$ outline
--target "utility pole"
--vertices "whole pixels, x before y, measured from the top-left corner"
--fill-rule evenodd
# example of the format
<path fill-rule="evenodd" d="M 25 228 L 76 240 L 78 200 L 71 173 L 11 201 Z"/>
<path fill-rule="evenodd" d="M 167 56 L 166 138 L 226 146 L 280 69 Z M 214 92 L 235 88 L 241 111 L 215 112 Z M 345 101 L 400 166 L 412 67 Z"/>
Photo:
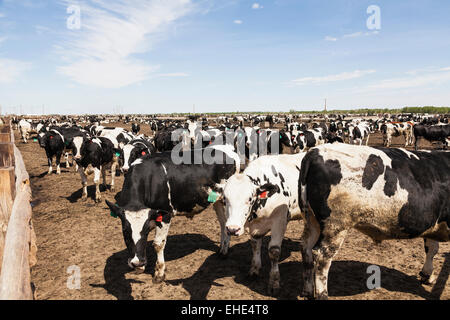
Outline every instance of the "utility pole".
<path fill-rule="evenodd" d="M 327 100 L 325 97 L 325 104 L 324 111 L 326 114 L 327 110 Z"/>

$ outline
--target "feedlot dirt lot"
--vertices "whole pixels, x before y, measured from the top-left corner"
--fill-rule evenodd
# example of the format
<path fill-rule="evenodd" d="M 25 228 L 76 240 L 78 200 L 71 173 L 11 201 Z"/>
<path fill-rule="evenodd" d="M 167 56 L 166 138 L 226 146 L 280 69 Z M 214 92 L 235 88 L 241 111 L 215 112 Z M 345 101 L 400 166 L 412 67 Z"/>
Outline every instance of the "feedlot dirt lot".
<path fill-rule="evenodd" d="M 166 281 L 158 284 L 151 282 L 156 258 L 152 244 L 154 232 L 150 233 L 147 253 L 148 263 L 145 273 L 136 274 L 127 267 L 127 253 L 122 234 L 120 220 L 112 217 L 104 201 L 96 204 L 93 199 L 94 193 L 93 176 L 88 177 L 88 201 L 82 202 L 81 176 L 72 168 L 66 168 L 62 158 L 61 175 L 49 174 L 44 150 L 31 139 L 28 144 L 23 144 L 16 131 L 16 144 L 22 153 L 31 181 L 33 196 L 33 221 L 37 239 L 37 264 L 31 272 L 37 299 L 249 299 L 300 299 L 302 265 L 299 239 L 303 228 L 303 222 L 294 221 L 289 224 L 283 241 L 280 261 L 281 291 L 277 298 L 266 295 L 270 266 L 267 250 L 269 237 L 264 238 L 262 252 L 262 268 L 260 278 L 251 281 L 247 277 L 251 259 L 251 249 L 248 236 L 232 238 L 228 258 L 222 259 L 216 253 L 219 245 L 220 231 L 214 211 L 210 208 L 191 219 L 186 217 L 175 217 L 172 221 L 165 252 L 166 266 Z M 450 243 L 441 243 L 439 253 L 435 256 L 434 265 L 439 278 L 434 286 L 423 286 L 417 279 L 425 258 L 422 239 L 395 241 L 385 241 L 378 245 L 361 233 L 352 230 L 331 265 L 329 280 L 329 299 L 450 299 L 450 286 L 446 284 L 450 270 Z M 381 288 L 369 290 L 366 283 L 371 274 L 366 272 L 370 265 L 379 265 L 381 272 Z M 69 266 L 79 266 L 81 280 L 79 289 L 68 289 L 67 282 L 72 273 L 68 272 Z M 381 134 L 371 135 L 370 146 L 382 146 Z M 115 192 L 102 189 L 102 200 L 114 201 Z M 403 136 L 393 139 L 393 147 L 400 147 L 403 143 Z M 116 192 L 120 191 L 123 181 L 123 174 L 116 181 Z M 142 133 L 149 134 L 148 125 L 142 125 Z M 115 124 L 129 129 L 131 125 Z M 421 142 L 422 146 L 430 148 L 429 144 Z M 107 181 L 109 189 L 110 177 L 108 172 Z"/>

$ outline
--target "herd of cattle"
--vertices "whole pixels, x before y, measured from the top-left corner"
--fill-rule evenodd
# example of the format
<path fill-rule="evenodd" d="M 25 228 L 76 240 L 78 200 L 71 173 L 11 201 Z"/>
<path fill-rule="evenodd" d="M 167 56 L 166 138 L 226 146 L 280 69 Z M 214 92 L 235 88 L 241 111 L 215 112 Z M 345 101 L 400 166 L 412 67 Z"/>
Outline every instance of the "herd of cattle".
<path fill-rule="evenodd" d="M 450 234 L 450 151 L 444 150 L 417 150 L 419 137 L 438 143 L 446 150 L 450 143 L 450 127 L 447 117 L 425 118 L 421 116 L 346 120 L 341 117 L 328 118 L 323 121 L 298 121 L 292 117 L 261 116 L 250 119 L 238 116 L 209 119 L 167 120 L 137 117 L 121 119 L 125 123 L 132 122 L 132 133 L 120 127 L 105 127 L 99 124 L 99 119 L 47 119 L 37 122 L 13 119 L 25 143 L 34 131 L 40 146 L 45 149 L 51 174 L 52 158 L 56 157 L 57 174 L 60 174 L 60 158 L 64 153 L 66 166 L 70 166 L 69 156 L 80 175 L 83 188 L 83 198 L 87 199 L 87 176 L 94 172 L 95 202 L 100 201 L 100 172 L 105 183 L 107 169 L 111 170 L 111 191 L 115 188 L 115 172 L 124 172 L 125 179 L 116 204 L 106 201 L 112 215 L 120 218 L 125 242 L 129 253 L 128 266 L 141 271 L 145 268 L 147 239 L 149 231 L 156 229 L 153 245 L 157 255 L 153 282 L 159 282 L 165 279 L 164 249 L 172 218 L 181 215 L 192 215 L 200 213 L 212 205 L 221 227 L 220 254 L 227 255 L 231 236 L 249 234 L 253 255 L 249 275 L 260 275 L 262 238 L 270 232 L 269 255 L 271 266 L 268 288 L 269 294 L 276 294 L 280 289 L 279 261 L 282 241 L 289 221 L 301 218 L 305 225 L 301 242 L 303 270 L 303 296 L 322 299 L 328 297 L 327 280 L 331 263 L 350 229 L 354 228 L 375 240 L 424 238 L 426 258 L 420 275 L 422 282 L 430 284 L 437 280 L 433 268 L 433 258 L 438 251 L 440 242 L 448 242 Z M 390 148 L 393 136 L 405 136 L 405 146 L 415 146 L 415 152 L 403 148 Z M 368 147 L 370 135 L 376 132 L 383 133 L 384 147 Z M 153 135 L 138 134 L 143 125 L 149 125 Z M 283 129 L 269 129 L 260 127 L 264 122 Z"/>

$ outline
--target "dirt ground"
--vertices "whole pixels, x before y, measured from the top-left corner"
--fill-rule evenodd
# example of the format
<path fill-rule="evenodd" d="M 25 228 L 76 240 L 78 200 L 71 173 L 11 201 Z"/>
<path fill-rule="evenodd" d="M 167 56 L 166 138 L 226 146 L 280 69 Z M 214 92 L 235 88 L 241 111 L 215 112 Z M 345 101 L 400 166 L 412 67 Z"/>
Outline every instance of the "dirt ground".
<path fill-rule="evenodd" d="M 153 284 L 152 279 L 156 257 L 152 246 L 153 232 L 149 235 L 147 270 L 142 274 L 135 274 L 126 264 L 127 254 L 121 230 L 120 220 L 111 217 L 105 203 L 94 204 L 93 176 L 89 177 L 88 198 L 86 202 L 81 201 L 81 179 L 72 166 L 69 170 L 62 166 L 62 175 L 47 174 L 48 168 L 44 150 L 40 148 L 37 142 L 22 143 L 16 131 L 16 143 L 22 154 L 30 177 L 33 194 L 33 221 L 37 237 L 38 262 L 32 271 L 32 281 L 35 287 L 37 299 L 198 299 L 276 299 L 266 294 L 270 265 L 267 252 L 268 236 L 264 240 L 261 278 L 251 281 L 246 276 L 251 262 L 251 248 L 247 236 L 232 238 L 228 259 L 221 259 L 216 253 L 219 245 L 220 229 L 213 210 L 209 209 L 193 218 L 177 217 L 173 219 L 165 251 L 166 267 L 166 281 L 160 284 Z M 329 279 L 329 299 L 450 299 L 450 286 L 446 284 L 450 270 L 450 243 L 441 244 L 440 249 L 434 260 L 434 266 L 439 276 L 435 286 L 423 286 L 417 279 L 425 258 L 422 239 L 403 241 L 386 241 L 377 246 L 365 235 L 352 230 L 332 264 Z M 303 226 L 302 222 L 294 221 L 289 224 L 283 243 L 280 263 L 281 291 L 277 299 L 300 299 L 302 265 L 299 241 Z M 368 290 L 366 283 L 369 276 L 366 269 L 371 265 L 378 265 L 381 271 L 381 289 Z M 81 289 L 68 289 L 67 282 L 71 280 L 70 266 L 80 267 Z M 102 189 L 102 198 L 114 201 L 115 193 Z M 371 136 L 371 145 L 382 145 L 381 135 Z M 401 146 L 404 138 L 394 138 L 394 146 Z M 124 176 L 119 176 L 116 185 L 120 191 Z M 145 125 L 142 132 L 148 134 L 148 126 Z"/>

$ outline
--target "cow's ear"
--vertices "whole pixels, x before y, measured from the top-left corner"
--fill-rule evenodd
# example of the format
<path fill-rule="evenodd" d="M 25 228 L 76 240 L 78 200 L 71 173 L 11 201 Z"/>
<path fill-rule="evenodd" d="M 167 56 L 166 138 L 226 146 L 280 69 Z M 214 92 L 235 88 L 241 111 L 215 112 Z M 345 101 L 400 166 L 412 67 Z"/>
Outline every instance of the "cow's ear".
<path fill-rule="evenodd" d="M 112 203 L 107 200 L 105 200 L 106 204 L 107 204 L 111 211 L 111 216 L 114 217 L 118 217 L 123 218 L 124 216 L 124 210 L 117 205 Z"/>
<path fill-rule="evenodd" d="M 65 140 L 65 144 L 66 146 L 70 145 L 73 141 L 73 138 L 66 138 Z"/>
<path fill-rule="evenodd" d="M 149 213 L 149 219 L 155 221 L 156 225 L 160 228 L 162 228 L 162 222 L 166 223 L 170 223 L 172 216 L 173 215 L 169 212 L 164 210 L 159 210 L 151 209 Z"/>
<path fill-rule="evenodd" d="M 280 189 L 278 185 L 276 185 L 269 183 L 267 183 L 257 189 L 257 194 L 258 198 L 262 199 L 266 199 L 272 196 L 273 194 L 278 193 L 279 193 Z"/>
<path fill-rule="evenodd" d="M 113 154 L 118 157 L 120 157 L 122 153 L 121 149 L 117 148 L 113 148 Z"/>

